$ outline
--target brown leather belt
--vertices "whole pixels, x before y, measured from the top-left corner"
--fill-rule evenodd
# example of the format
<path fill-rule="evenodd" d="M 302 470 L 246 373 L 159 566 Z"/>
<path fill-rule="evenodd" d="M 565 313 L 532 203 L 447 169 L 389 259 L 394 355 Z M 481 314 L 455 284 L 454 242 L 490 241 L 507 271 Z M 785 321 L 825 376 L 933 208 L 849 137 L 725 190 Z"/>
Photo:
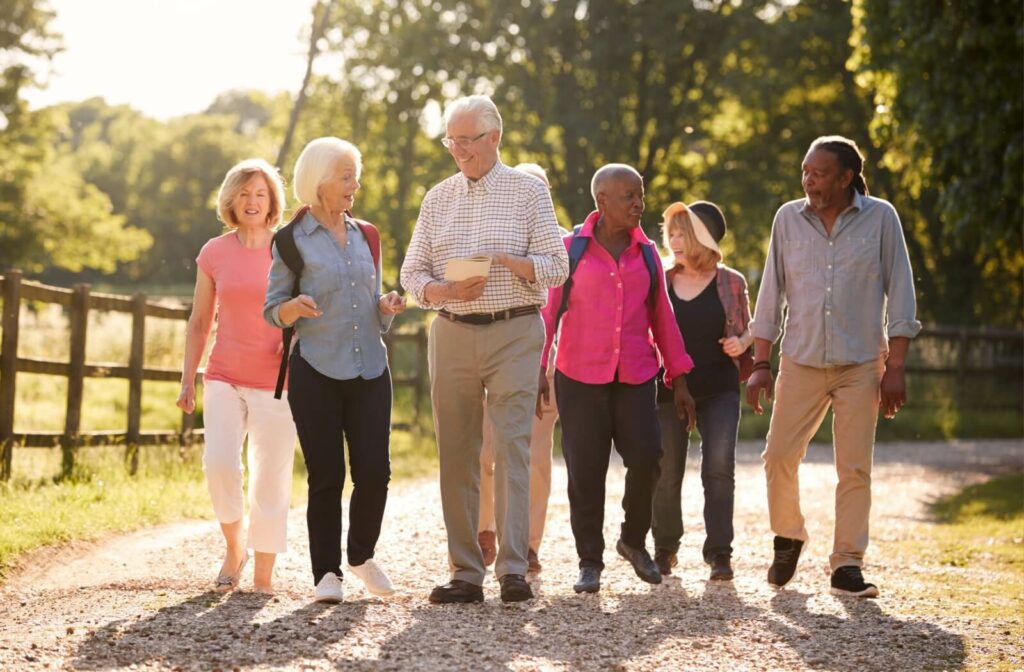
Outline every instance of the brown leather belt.
<path fill-rule="evenodd" d="M 487 325 L 499 321 L 512 319 L 517 317 L 535 314 L 539 311 L 537 306 L 521 306 L 491 313 L 454 314 L 446 310 L 440 310 L 439 315 L 451 321 L 476 325 Z"/>

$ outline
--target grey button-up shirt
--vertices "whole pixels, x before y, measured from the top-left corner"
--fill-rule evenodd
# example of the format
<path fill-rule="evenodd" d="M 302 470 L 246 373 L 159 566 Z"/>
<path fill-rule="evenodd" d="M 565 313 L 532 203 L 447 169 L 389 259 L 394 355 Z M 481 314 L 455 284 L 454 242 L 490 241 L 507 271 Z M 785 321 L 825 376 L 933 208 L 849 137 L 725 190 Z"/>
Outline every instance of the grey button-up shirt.
<path fill-rule="evenodd" d="M 391 326 L 394 316 L 381 314 L 377 305 L 382 292 L 379 269 L 375 267 L 368 244 L 357 224 L 346 217 L 347 235 L 345 247 L 308 212 L 294 229 L 294 240 L 304 262 L 299 291 L 312 297 L 323 314 L 316 318 L 299 318 L 294 325 L 299 342 L 301 357 L 320 373 L 338 380 L 358 378 L 373 379 L 382 374 L 387 364 L 387 352 L 380 335 Z M 291 298 L 294 276 L 272 246 L 272 262 L 263 314 L 266 321 L 279 329 L 287 326 L 279 318 L 280 305 Z"/>
<path fill-rule="evenodd" d="M 914 337 L 922 328 L 916 317 L 916 303 L 911 266 L 898 214 L 889 202 L 857 193 L 851 205 L 837 219 L 829 236 L 820 220 L 809 207 L 806 199 L 793 200 L 779 208 L 773 223 L 769 248 L 751 329 L 753 336 L 775 342 L 785 328 L 780 352 L 801 365 L 823 368 L 871 361 L 888 352 L 887 337 Z"/>

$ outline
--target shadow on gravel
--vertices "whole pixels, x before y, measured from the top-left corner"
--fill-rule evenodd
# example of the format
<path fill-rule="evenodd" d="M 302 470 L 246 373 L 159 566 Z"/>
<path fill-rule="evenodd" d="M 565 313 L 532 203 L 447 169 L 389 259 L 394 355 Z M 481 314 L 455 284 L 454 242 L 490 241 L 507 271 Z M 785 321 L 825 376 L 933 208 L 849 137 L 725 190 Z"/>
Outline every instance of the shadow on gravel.
<path fill-rule="evenodd" d="M 882 671 L 936 669 L 963 669 L 965 661 L 965 645 L 962 637 L 927 622 L 903 620 L 884 614 L 877 600 L 852 597 L 836 597 L 848 614 L 845 618 L 830 614 L 809 612 L 807 602 L 811 595 L 783 589 L 771 599 L 772 611 L 776 617 L 768 620 L 770 630 L 790 645 L 810 668 L 830 670 L 878 670 Z"/>
<path fill-rule="evenodd" d="M 150 664 L 176 669 L 206 670 L 260 665 L 283 666 L 295 660 L 324 658 L 328 648 L 346 637 L 351 629 L 363 619 L 367 605 L 360 603 L 347 603 L 335 606 L 314 603 L 270 622 L 258 623 L 252 619 L 272 597 L 252 593 L 234 592 L 227 594 L 207 592 L 163 608 L 151 616 L 137 621 L 114 621 L 94 631 L 79 647 L 72 661 L 73 669 L 100 670 Z"/>
<path fill-rule="evenodd" d="M 665 640 L 729 636 L 734 619 L 765 617 L 763 611 L 742 604 L 731 587 L 712 587 L 699 599 L 687 594 L 676 581 L 640 594 L 615 594 L 610 591 L 596 595 L 562 596 L 534 604 L 505 605 L 490 593 L 485 604 L 431 606 L 427 604 L 412 611 L 413 624 L 385 644 L 378 659 L 370 663 L 340 662 L 337 669 L 395 670 L 414 669 L 520 670 L 563 665 L 568 669 L 619 669 L 627 663 L 636 664 L 647 654 L 652 654 Z M 694 640 L 693 647 L 703 646 Z"/>

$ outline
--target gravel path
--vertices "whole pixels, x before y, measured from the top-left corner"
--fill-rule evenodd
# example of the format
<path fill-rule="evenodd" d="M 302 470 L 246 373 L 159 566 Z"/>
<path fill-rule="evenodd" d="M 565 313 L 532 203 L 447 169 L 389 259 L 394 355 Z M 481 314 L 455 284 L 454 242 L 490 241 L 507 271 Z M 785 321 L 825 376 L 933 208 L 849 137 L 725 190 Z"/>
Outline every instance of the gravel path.
<path fill-rule="evenodd" d="M 942 605 L 943 597 L 915 589 L 924 572 L 948 572 L 952 582 L 964 568 L 926 569 L 909 558 L 881 557 L 877 545 L 870 548 L 866 576 L 879 584 L 883 595 L 877 600 L 838 599 L 828 593 L 827 556 L 831 541 L 834 477 L 829 446 L 812 446 L 801 479 L 811 541 L 793 585 L 777 593 L 764 583 L 771 547 L 758 442 L 740 445 L 737 475 L 735 582 L 711 585 L 699 556 L 703 533 L 698 465 L 691 461 L 684 487 L 684 514 L 687 530 L 676 574 L 659 587 L 641 583 L 610 548 L 600 595 L 578 597 L 571 590 L 577 567 L 568 520 L 564 465 L 556 465 L 547 536 L 540 554 L 545 569 L 534 586 L 537 600 L 506 606 L 497 597 L 497 581 L 487 578 L 485 604 L 432 606 L 425 599 L 431 587 L 447 578 L 444 532 L 435 477 L 393 486 L 377 557 L 400 591 L 392 600 L 373 599 L 354 578 L 346 581 L 346 602 L 335 607 L 312 603 L 303 509 L 293 511 L 290 523 L 291 551 L 279 559 L 276 596 L 269 598 L 243 590 L 223 597 L 206 589 L 220 563 L 221 541 L 213 521 L 189 522 L 35 554 L 0 592 L 0 670 L 113 669 L 480 670 L 612 670 L 941 669 L 971 667 L 972 651 L 984 650 L 1015 670 L 1023 667 L 1020 620 L 969 619 Z M 885 444 L 876 450 L 872 534 L 879 540 L 926 538 L 925 504 L 932 499 L 992 473 L 1024 467 L 1021 442 L 966 442 L 954 444 Z M 622 484 L 621 464 L 609 476 L 605 534 L 609 547 L 615 543 Z M 922 621 L 918 613 L 945 614 Z M 242 588 L 251 587 L 251 564 Z"/>

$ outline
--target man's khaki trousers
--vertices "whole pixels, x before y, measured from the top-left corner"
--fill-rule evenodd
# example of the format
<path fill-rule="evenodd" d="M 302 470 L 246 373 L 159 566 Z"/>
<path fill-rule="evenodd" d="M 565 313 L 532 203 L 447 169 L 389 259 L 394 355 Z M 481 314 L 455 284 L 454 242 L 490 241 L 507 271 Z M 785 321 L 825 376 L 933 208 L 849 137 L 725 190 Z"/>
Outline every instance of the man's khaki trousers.
<path fill-rule="evenodd" d="M 486 572 L 477 538 L 480 505 L 479 494 L 484 396 L 486 392 L 492 430 L 495 465 L 495 514 L 499 547 L 495 569 L 498 578 L 507 574 L 526 575 L 529 534 L 530 466 L 530 441 L 544 336 L 543 321 L 538 313 L 483 325 L 458 324 L 439 316 L 431 324 L 428 351 L 435 432 L 439 451 L 441 499 L 447 533 L 451 578 L 482 585 Z"/>
<path fill-rule="evenodd" d="M 771 528 L 775 535 L 807 542 L 808 536 L 800 505 L 798 470 L 811 439 L 821 424 L 829 407 L 833 408 L 833 441 L 838 482 L 835 495 L 835 524 L 833 549 L 829 559 L 832 570 L 845 565 L 861 566 L 868 542 L 873 450 L 879 403 L 879 387 L 884 366 L 883 359 L 852 365 L 823 368 L 803 366 L 783 356 L 775 389 L 775 400 L 763 458 L 767 480 L 768 502 Z"/>

